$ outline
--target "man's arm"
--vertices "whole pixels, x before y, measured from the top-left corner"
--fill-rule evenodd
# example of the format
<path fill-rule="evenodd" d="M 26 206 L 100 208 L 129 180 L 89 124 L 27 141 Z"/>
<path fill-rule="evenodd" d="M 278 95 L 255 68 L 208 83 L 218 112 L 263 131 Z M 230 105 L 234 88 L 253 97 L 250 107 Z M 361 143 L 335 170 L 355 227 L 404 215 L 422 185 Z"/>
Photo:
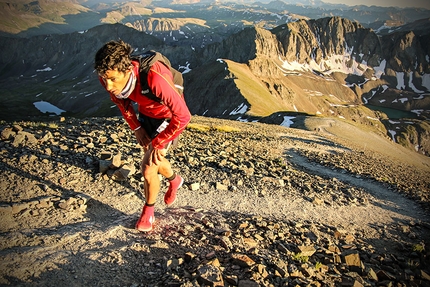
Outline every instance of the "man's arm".
<path fill-rule="evenodd" d="M 134 110 L 131 100 L 127 99 L 119 99 L 109 92 L 111 101 L 115 103 L 118 107 L 124 118 L 130 127 L 134 132 L 137 141 L 142 147 L 147 148 L 151 140 L 146 131 L 142 128 Z M 105 87 L 104 81 L 99 78 L 100 81 L 103 87 Z"/>
<path fill-rule="evenodd" d="M 152 67 L 148 74 L 148 83 L 153 93 L 158 97 L 162 99 L 164 105 L 170 110 L 171 114 L 170 122 L 164 131 L 163 131 L 152 140 L 152 144 L 155 149 L 163 149 L 166 144 L 176 138 L 185 128 L 191 119 L 191 115 L 183 97 L 183 95 L 179 94 L 174 85 L 172 75 L 169 69 L 164 64 L 157 62 Z"/>
<path fill-rule="evenodd" d="M 110 94 L 110 97 L 113 102 L 117 105 L 121 112 L 124 118 L 129 125 L 132 130 L 136 130 L 136 129 L 140 128 L 140 123 L 137 117 L 131 100 L 127 99 L 119 99 L 114 96 L 114 95 Z"/>
<path fill-rule="evenodd" d="M 112 100 L 119 108 L 124 118 L 127 122 L 132 130 L 133 130 L 138 143 L 143 147 L 147 149 L 151 139 L 147 133 L 144 128 L 142 128 L 134 110 L 131 100 L 127 99 L 123 100 L 124 99 L 119 99 L 112 95 L 111 96 Z"/>

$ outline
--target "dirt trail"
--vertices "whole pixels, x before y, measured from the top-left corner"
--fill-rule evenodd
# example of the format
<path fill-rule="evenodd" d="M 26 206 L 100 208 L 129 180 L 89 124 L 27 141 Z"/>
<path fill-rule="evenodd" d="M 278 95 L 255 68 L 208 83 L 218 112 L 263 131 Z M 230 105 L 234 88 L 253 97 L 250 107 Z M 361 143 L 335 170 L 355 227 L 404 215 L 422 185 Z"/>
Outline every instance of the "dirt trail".
<path fill-rule="evenodd" d="M 371 195 L 369 202 L 365 205 L 336 206 L 318 205 L 291 190 L 286 194 L 282 193 L 276 193 L 262 197 L 257 193 L 241 194 L 228 191 L 219 191 L 210 194 L 185 190 L 181 190 L 180 204 L 208 210 L 216 210 L 220 212 L 227 212 L 233 210 L 240 213 L 272 217 L 277 219 L 304 220 L 323 222 L 352 232 L 358 230 L 366 233 L 370 237 L 378 238 L 387 226 L 401 222 L 405 224 L 419 220 L 429 221 L 429 217 L 416 202 L 403 196 L 372 180 L 359 178 L 353 175 L 310 162 L 305 158 L 293 151 L 288 151 L 288 159 L 292 164 L 310 174 L 325 178 L 335 179 L 364 190 Z M 169 209 L 165 208 L 162 212 L 167 214 Z"/>

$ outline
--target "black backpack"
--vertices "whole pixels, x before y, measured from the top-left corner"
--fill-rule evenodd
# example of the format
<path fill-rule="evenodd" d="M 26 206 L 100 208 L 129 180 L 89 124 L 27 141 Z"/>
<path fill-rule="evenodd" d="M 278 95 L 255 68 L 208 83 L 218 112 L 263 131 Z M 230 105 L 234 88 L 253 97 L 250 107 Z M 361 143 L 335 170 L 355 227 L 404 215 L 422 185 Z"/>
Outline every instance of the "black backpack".
<path fill-rule="evenodd" d="M 147 80 L 147 75 L 152 65 L 157 61 L 162 62 L 165 66 L 169 68 L 173 76 L 174 84 L 179 94 L 182 96 L 183 92 L 183 78 L 182 73 L 172 67 L 169 59 L 159 52 L 151 50 L 143 54 L 132 56 L 131 55 L 131 59 L 139 62 L 139 66 L 140 82 L 142 90 L 141 94 L 159 103 L 163 103 L 161 99 L 154 94 L 149 87 Z"/>

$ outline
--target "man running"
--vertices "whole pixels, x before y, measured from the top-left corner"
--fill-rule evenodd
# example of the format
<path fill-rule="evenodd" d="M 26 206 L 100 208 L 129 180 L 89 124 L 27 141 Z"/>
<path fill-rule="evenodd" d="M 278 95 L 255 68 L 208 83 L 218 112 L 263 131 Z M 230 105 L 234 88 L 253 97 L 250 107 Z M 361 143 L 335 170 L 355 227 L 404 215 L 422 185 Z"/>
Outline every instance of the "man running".
<path fill-rule="evenodd" d="M 160 189 L 159 173 L 169 180 L 169 187 L 164 197 L 164 202 L 168 205 L 173 204 L 176 199 L 177 191 L 182 185 L 184 181 L 182 177 L 174 173 L 170 163 L 166 158 L 166 154 L 173 141 L 179 136 L 191 119 L 191 115 L 185 102 L 181 88 L 174 84 L 174 76 L 170 69 L 170 62 L 159 53 L 155 53 L 146 60 L 142 61 L 135 60 L 131 55 L 133 50 L 130 45 L 120 40 L 107 42 L 95 55 L 95 68 L 98 73 L 100 81 L 109 94 L 111 99 L 119 108 L 124 118 L 134 133 L 139 144 L 143 147 L 145 152 L 141 164 L 141 169 L 144 179 L 145 204 L 140 217 L 136 224 L 136 228 L 141 231 L 151 231 L 155 220 L 154 213 L 154 205 Z M 137 103 L 138 117 L 132 103 Z M 148 92 L 156 97 L 154 98 L 146 96 Z M 140 72 L 144 69 L 145 73 Z"/>

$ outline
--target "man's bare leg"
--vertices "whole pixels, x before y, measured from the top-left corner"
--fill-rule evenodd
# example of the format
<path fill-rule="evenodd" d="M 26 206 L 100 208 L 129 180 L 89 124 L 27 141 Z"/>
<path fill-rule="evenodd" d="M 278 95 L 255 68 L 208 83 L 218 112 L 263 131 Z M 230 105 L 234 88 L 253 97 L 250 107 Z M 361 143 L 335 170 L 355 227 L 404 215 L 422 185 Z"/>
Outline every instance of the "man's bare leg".
<path fill-rule="evenodd" d="M 160 190 L 160 180 L 157 174 L 160 174 L 166 178 L 172 177 L 174 173 L 171 166 L 170 162 L 165 158 L 162 159 L 158 165 L 149 165 L 149 156 L 153 147 L 151 146 L 146 152 L 143 159 L 142 164 L 142 173 L 145 180 L 144 187 L 145 197 L 147 204 L 154 204 Z"/>
<path fill-rule="evenodd" d="M 141 164 L 141 170 L 145 181 L 144 186 L 145 200 L 146 202 L 143 208 L 142 213 L 136 225 L 136 228 L 141 231 L 149 231 L 152 229 L 152 225 L 155 220 L 154 211 L 154 205 L 156 202 L 157 197 L 160 190 L 160 180 L 158 175 L 159 173 L 165 177 L 170 178 L 174 177 L 174 173 L 171 166 L 170 162 L 164 157 L 159 161 L 158 165 L 152 164 L 149 162 L 152 149 L 151 145 L 147 151 L 146 151 Z"/>

